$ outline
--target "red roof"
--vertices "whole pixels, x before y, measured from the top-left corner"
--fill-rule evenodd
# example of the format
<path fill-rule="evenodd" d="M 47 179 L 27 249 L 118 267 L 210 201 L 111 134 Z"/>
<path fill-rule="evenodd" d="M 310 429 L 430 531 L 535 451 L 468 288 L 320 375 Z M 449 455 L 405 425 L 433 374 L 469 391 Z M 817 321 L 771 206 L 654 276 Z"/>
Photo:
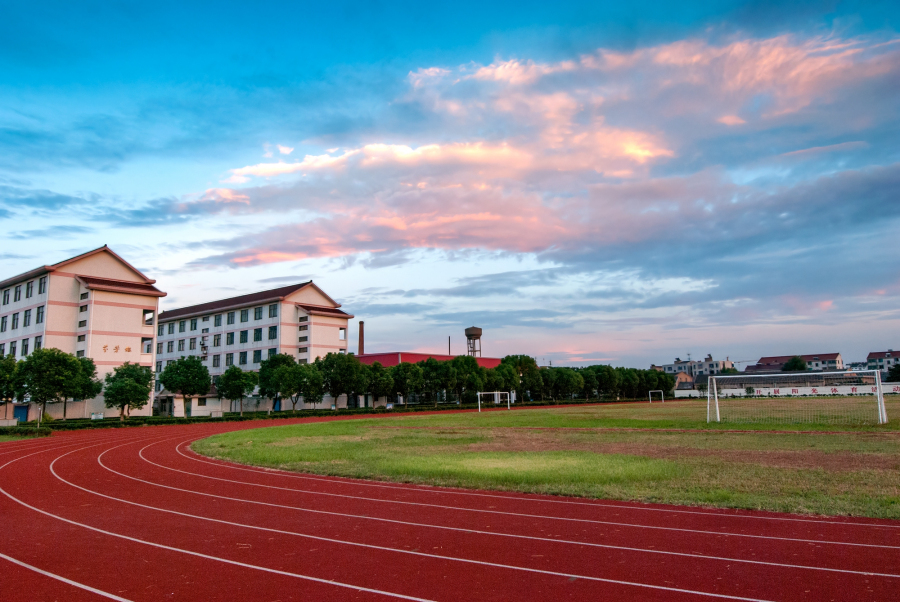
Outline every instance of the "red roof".
<path fill-rule="evenodd" d="M 870 352 L 867 357 L 867 360 L 878 359 L 892 358 L 900 357 L 900 352 L 896 352 L 893 350 L 887 350 L 889 351 L 877 352 Z"/>
<path fill-rule="evenodd" d="M 808 363 L 812 361 L 818 361 L 837 360 L 840 355 L 839 353 L 828 353 L 822 354 L 799 355 L 803 360 Z M 788 356 L 774 356 L 761 358 L 758 363 L 760 365 L 767 365 L 784 364 L 794 357 L 792 354 Z"/>
<path fill-rule="evenodd" d="M 160 320 L 168 320 L 185 316 L 213 312 L 220 310 L 270 301 L 279 301 L 296 291 L 311 285 L 321 292 L 312 282 L 312 281 L 296 284 L 238 296 L 201 304 L 179 308 L 162 312 L 159 317 Z"/>
<path fill-rule="evenodd" d="M 158 297 L 164 297 L 167 293 L 160 291 L 150 283 L 143 283 L 80 275 L 76 277 L 88 290 L 98 290 Z"/>
<path fill-rule="evenodd" d="M 302 309 L 309 314 L 336 317 L 348 318 L 353 318 L 354 316 L 347 313 L 340 309 L 327 307 L 302 304 L 296 304 L 296 306 Z"/>
<path fill-rule="evenodd" d="M 402 362 L 415 363 L 432 358 L 438 361 L 450 361 L 457 356 L 409 352 L 389 352 L 387 353 L 373 353 L 356 356 L 362 363 L 371 364 L 378 362 L 387 367 L 395 366 Z M 494 368 L 500 365 L 502 359 L 498 358 L 491 358 L 475 357 L 478 365 L 485 368 Z"/>

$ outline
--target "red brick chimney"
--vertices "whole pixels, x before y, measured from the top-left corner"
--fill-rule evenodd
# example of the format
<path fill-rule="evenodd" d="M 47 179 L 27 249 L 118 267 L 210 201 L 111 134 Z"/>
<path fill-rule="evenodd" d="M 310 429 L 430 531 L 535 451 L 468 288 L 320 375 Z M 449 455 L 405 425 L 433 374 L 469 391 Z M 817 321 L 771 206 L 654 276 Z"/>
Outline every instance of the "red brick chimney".
<path fill-rule="evenodd" d="M 359 338 L 358 351 L 358 355 L 364 355 L 364 321 L 359 321 Z"/>

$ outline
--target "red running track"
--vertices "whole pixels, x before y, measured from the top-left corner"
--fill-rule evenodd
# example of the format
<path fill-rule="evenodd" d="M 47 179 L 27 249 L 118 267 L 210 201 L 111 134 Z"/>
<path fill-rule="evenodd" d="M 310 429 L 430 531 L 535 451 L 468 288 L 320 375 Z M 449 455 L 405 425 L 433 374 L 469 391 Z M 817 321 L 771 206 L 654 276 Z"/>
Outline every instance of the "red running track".
<path fill-rule="evenodd" d="M 710 510 L 530 495 L 446 489 L 313 476 L 240 466 L 199 457 L 188 449 L 191 441 L 221 432 L 266 426 L 256 423 L 192 425 L 55 434 L 52 438 L 0 444 L 0 600 L 385 600 L 853 600 L 891 600 L 900 596 L 900 523 L 893 521 L 815 518 L 769 513 Z"/>

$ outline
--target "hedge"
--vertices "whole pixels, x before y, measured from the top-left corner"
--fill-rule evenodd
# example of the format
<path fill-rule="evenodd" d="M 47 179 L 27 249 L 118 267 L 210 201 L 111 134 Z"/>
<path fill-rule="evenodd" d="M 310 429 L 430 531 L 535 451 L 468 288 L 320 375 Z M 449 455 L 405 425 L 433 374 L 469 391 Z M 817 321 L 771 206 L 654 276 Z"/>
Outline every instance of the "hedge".
<path fill-rule="evenodd" d="M 53 431 L 49 428 L 44 427 L 38 428 L 24 426 L 14 426 L 10 427 L 0 427 L 0 435 L 7 435 L 25 437 L 40 437 L 49 436 Z"/>

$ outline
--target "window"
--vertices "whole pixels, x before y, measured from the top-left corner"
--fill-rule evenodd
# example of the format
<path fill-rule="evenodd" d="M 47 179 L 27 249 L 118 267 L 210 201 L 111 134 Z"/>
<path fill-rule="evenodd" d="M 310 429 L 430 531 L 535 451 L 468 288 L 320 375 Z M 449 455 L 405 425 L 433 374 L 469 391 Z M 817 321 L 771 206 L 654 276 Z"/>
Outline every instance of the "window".
<path fill-rule="evenodd" d="M 247 322 L 249 319 L 249 311 L 248 309 L 244 309 L 240 311 L 240 321 L 243 322 Z"/>
<path fill-rule="evenodd" d="M 16 329 L 18 328 L 19 320 L 19 313 L 13 313 L 11 319 L 11 329 Z"/>
<path fill-rule="evenodd" d="M 79 350 L 77 351 L 76 352 L 76 357 L 80 358 L 85 356 L 85 351 L 83 350 Z"/>
<path fill-rule="evenodd" d="M 223 315 L 219 314 L 214 316 L 214 326 L 219 328 L 222 324 L 222 316 Z"/>
<path fill-rule="evenodd" d="M 7 289 L 3 291 L 2 296 L 2 304 L 5 305 L 9 303 L 10 292 L 9 289 Z"/>
<path fill-rule="evenodd" d="M 89 311 L 88 310 L 88 305 L 81 305 L 79 308 L 79 312 L 82 313 Z"/>
<path fill-rule="evenodd" d="M 185 341 L 185 339 L 178 340 L 177 350 L 180 352 L 185 350 Z"/>
<path fill-rule="evenodd" d="M 34 281 L 29 281 L 26 285 L 26 290 L 25 295 L 26 299 L 31 298 L 33 295 L 33 289 Z"/>
<path fill-rule="evenodd" d="M 298 318 L 298 322 L 304 322 L 308 321 L 308 316 L 302 316 Z"/>
<path fill-rule="evenodd" d="M 86 335 L 85 335 L 81 334 L 83 335 L 78 335 L 77 340 L 77 342 L 84 342 L 86 339 Z"/>
<path fill-rule="evenodd" d="M 220 367 L 220 360 L 221 356 L 219 355 L 214 355 L 212 359 L 212 366 L 215 368 Z"/>
<path fill-rule="evenodd" d="M 175 330 L 175 323 L 173 322 L 168 324 L 167 333 L 168 334 L 174 334 Z"/>
<path fill-rule="evenodd" d="M 278 304 L 270 304 L 268 314 L 270 318 L 272 318 L 277 317 L 278 313 Z"/>
<path fill-rule="evenodd" d="M 35 323 L 38 324 L 42 324 L 44 321 L 44 306 L 40 306 L 36 308 Z"/>
<path fill-rule="evenodd" d="M 309 361 L 305 358 L 301 358 L 297 360 L 298 365 L 299 364 L 307 364 L 308 362 Z"/>
<path fill-rule="evenodd" d="M 306 353 L 308 352 L 308 348 L 306 347 L 300 347 L 298 350 L 299 353 Z"/>
<path fill-rule="evenodd" d="M 11 340 L 10 345 L 10 355 L 15 356 L 16 354 L 16 342 Z"/>
<path fill-rule="evenodd" d="M 163 352 L 163 344 L 162 342 L 158 342 L 157 344 L 157 348 L 156 353 L 158 354 L 162 354 Z"/>
<path fill-rule="evenodd" d="M 46 293 L 47 287 L 47 277 L 46 276 L 42 277 L 38 280 L 38 294 L 41 295 L 45 293 Z"/>
<path fill-rule="evenodd" d="M 235 312 L 229 312 L 227 315 L 227 324 L 231 325 L 235 323 Z"/>
<path fill-rule="evenodd" d="M 0 357 L 4 356 L 5 354 L 5 345 L 4 343 L 0 343 Z"/>
<path fill-rule="evenodd" d="M 226 345 L 233 345 L 234 343 L 234 332 L 231 332 L 226 334 Z"/>
<path fill-rule="evenodd" d="M 299 326 L 299 331 L 304 332 L 302 331 L 307 331 L 309 327 L 306 325 L 303 325 Z"/>
<path fill-rule="evenodd" d="M 185 320 L 181 320 L 180 322 L 179 320 L 179 333 L 184 332 L 185 332 L 186 328 L 186 322 Z"/>
<path fill-rule="evenodd" d="M 156 363 L 156 372 L 158 373 L 162 371 L 162 363 L 163 362 L 159 361 L 157 362 Z"/>
<path fill-rule="evenodd" d="M 172 353 L 174 350 L 174 341 L 168 341 L 167 344 L 167 351 L 168 353 Z"/>
<path fill-rule="evenodd" d="M 198 398 L 198 406 L 201 407 L 206 406 L 206 402 L 207 402 L 206 398 Z"/>
<path fill-rule="evenodd" d="M 268 351 L 268 357 L 270 358 L 277 354 L 277 348 L 270 348 Z"/>
<path fill-rule="evenodd" d="M 80 295 L 80 299 L 83 300 L 88 299 L 89 295 L 89 293 L 87 292 L 85 292 Z"/>
<path fill-rule="evenodd" d="M 22 341 L 21 352 L 22 357 L 24 357 L 28 355 L 29 345 L 29 340 L 27 339 L 23 339 Z"/>
<path fill-rule="evenodd" d="M 30 326 L 31 320 L 31 311 L 30 309 L 23 311 L 23 327 L 27 327 Z"/>
<path fill-rule="evenodd" d="M 19 285 L 14 288 L 14 295 L 13 302 L 17 302 L 21 300 L 21 285 Z"/>
<path fill-rule="evenodd" d="M 5 332 L 7 329 L 7 316 L 3 316 L 0 320 L 0 332 Z"/>
<path fill-rule="evenodd" d="M 196 330 L 198 326 L 198 322 L 196 318 L 194 318 L 190 320 L 190 328 L 191 332 Z"/>
<path fill-rule="evenodd" d="M 247 363 L 247 352 L 245 351 L 239 353 L 239 364 L 242 365 L 246 365 Z"/>
<path fill-rule="evenodd" d="M 161 325 L 158 325 L 157 333 L 158 331 L 158 336 L 163 336 L 164 334 L 164 325 L 160 324 Z"/>
<path fill-rule="evenodd" d="M 82 320 L 78 322 L 78 327 L 81 328 L 85 327 L 87 326 L 87 322 L 86 320 Z"/>
<path fill-rule="evenodd" d="M 273 340 L 277 338 L 277 326 L 270 326 L 268 330 L 268 338 L 269 340 Z"/>
<path fill-rule="evenodd" d="M 192 337 L 189 341 L 189 350 L 196 350 L 197 343 L 197 339 Z"/>
<path fill-rule="evenodd" d="M 209 316 L 203 316 L 202 319 L 203 322 L 208 322 L 209 320 Z"/>
<path fill-rule="evenodd" d="M 339 328 L 339 340 L 343 341 L 346 340 L 346 328 Z"/>
<path fill-rule="evenodd" d="M 245 331 L 240 331 L 240 343 L 247 343 L 248 341 L 248 335 L 249 331 L 247 330 L 243 330 Z"/>
<path fill-rule="evenodd" d="M 261 350 L 254 350 L 253 353 L 253 363 L 260 363 L 262 359 L 261 356 Z"/>
<path fill-rule="evenodd" d="M 339 354 L 346 354 L 347 349 L 339 349 Z"/>
<path fill-rule="evenodd" d="M 254 333 L 253 338 L 254 342 L 261 341 L 262 341 L 262 328 L 256 328 L 255 330 L 254 328 Z"/>
<path fill-rule="evenodd" d="M 302 336 L 300 337 L 298 342 L 308 342 L 308 336 Z"/>
<path fill-rule="evenodd" d="M 226 354 L 225 355 L 225 365 L 228 366 L 232 366 L 233 364 L 233 353 L 228 353 Z"/>
<path fill-rule="evenodd" d="M 213 346 L 216 347 L 221 346 L 221 334 L 215 334 L 213 337 Z"/>
<path fill-rule="evenodd" d="M 42 347 L 42 336 L 36 336 L 34 340 L 34 350 L 37 351 L 41 349 Z"/>
<path fill-rule="evenodd" d="M 257 320 L 262 319 L 263 315 L 263 308 L 261 307 L 258 307 L 254 308 L 254 319 Z"/>

